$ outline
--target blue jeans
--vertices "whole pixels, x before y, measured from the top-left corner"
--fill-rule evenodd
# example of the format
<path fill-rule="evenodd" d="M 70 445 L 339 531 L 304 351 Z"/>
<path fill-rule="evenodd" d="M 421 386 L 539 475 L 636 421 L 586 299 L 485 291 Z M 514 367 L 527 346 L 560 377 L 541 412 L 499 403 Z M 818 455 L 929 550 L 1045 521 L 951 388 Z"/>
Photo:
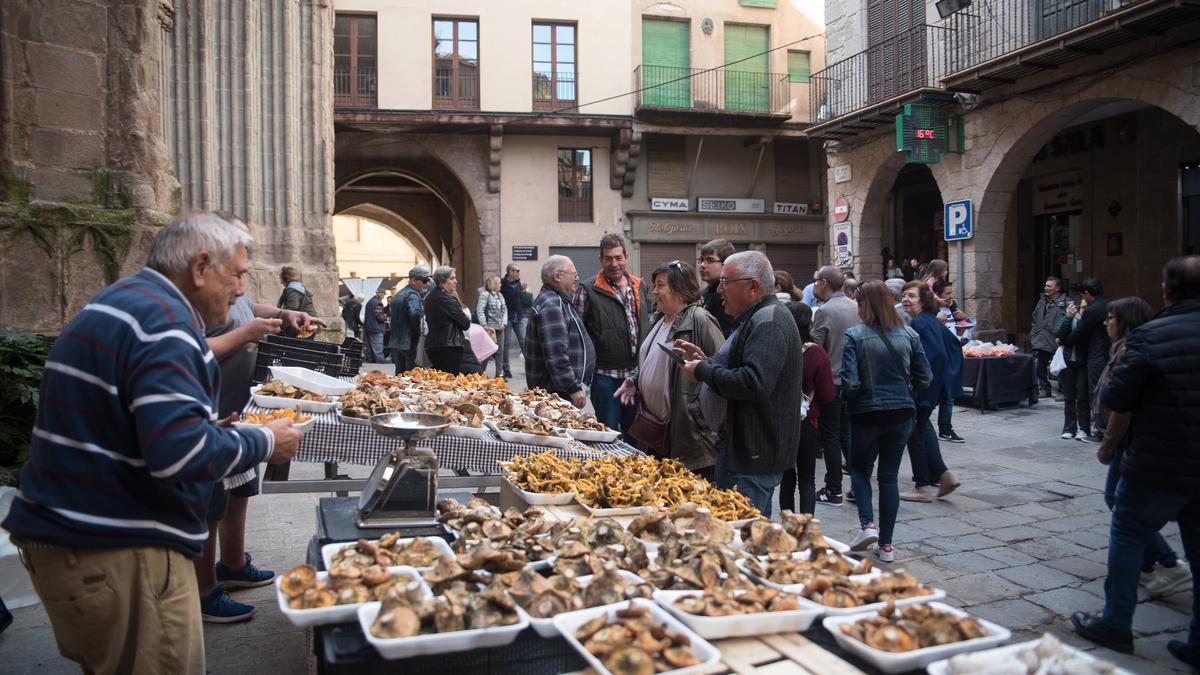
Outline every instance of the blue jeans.
<path fill-rule="evenodd" d="M 861 422 L 851 417 L 852 422 L 851 474 L 851 484 L 855 493 L 861 527 L 875 521 L 872 505 L 872 492 L 870 477 L 876 458 L 879 462 L 877 477 L 879 489 L 879 545 L 891 544 L 894 527 L 899 505 L 898 473 L 906 443 L 912 432 L 913 422 L 911 418 L 898 423 L 874 424 Z"/>
<path fill-rule="evenodd" d="M 1147 545 L 1142 558 L 1142 572 L 1151 572 L 1158 563 L 1167 566 L 1174 566 L 1178 560 L 1177 556 L 1160 532 L 1155 532 Z M 1104 500 L 1111 512 L 1114 508 L 1116 501 L 1116 492 L 1120 477 L 1120 464 L 1126 449 L 1121 444 L 1114 449 L 1113 458 L 1109 466 L 1104 493 Z"/>
<path fill-rule="evenodd" d="M 1105 581 L 1105 605 L 1101 619 L 1111 628 L 1126 634 L 1130 632 L 1137 599 L 1137 589 L 1144 550 L 1153 536 L 1173 519 L 1178 521 L 1185 556 L 1188 560 L 1193 578 L 1200 578 L 1200 496 L 1167 492 L 1134 479 L 1122 477 L 1117 484 L 1108 553 L 1108 575 Z M 1190 645 L 1200 644 L 1200 593 L 1193 591 L 1191 620 L 1188 641 Z"/>
<path fill-rule="evenodd" d="M 954 402 L 951 400 L 940 403 L 938 417 L 938 434 L 947 435 L 953 431 L 952 424 L 952 417 Z"/>
<path fill-rule="evenodd" d="M 768 519 L 771 515 L 772 499 L 776 487 L 780 485 L 783 477 L 783 473 L 763 474 L 751 474 L 730 472 L 726 474 L 732 481 L 732 486 L 748 498 L 759 511 Z"/>
<path fill-rule="evenodd" d="M 386 362 L 383 351 L 383 333 L 365 332 L 364 351 L 364 361 L 370 363 L 382 363 Z"/>
<path fill-rule="evenodd" d="M 502 373 L 511 373 L 509 349 L 515 342 L 523 355 L 525 342 L 525 323 L 520 319 L 513 320 L 509 319 L 506 328 L 501 334 L 501 346 L 497 356 Z"/>
<path fill-rule="evenodd" d="M 614 394 L 623 382 L 623 379 L 597 374 L 593 378 L 591 393 L 591 401 L 595 409 L 597 419 L 611 429 L 619 430 L 623 435 L 627 433 L 634 420 L 636 410 L 634 405 L 623 405 L 615 398 Z"/>
<path fill-rule="evenodd" d="M 920 407 L 917 411 L 912 433 L 908 441 L 908 451 L 916 487 L 932 486 L 947 469 L 942 457 L 937 433 L 934 430 L 930 419 L 933 411 L 933 407 Z"/>

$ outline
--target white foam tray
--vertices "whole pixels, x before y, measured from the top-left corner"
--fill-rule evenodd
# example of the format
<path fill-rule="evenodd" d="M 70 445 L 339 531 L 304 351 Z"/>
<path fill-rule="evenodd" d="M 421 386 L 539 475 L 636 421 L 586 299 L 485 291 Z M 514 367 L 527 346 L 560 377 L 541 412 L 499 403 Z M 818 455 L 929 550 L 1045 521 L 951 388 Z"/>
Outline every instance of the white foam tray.
<path fill-rule="evenodd" d="M 332 567 L 334 556 L 343 549 L 355 545 L 356 542 L 337 542 L 324 545 L 321 550 L 321 554 L 324 565 L 327 570 Z M 455 555 L 452 548 L 442 537 L 420 537 L 432 541 L 435 549 L 441 554 Z M 433 565 L 416 567 L 414 568 L 420 572 L 432 570 Z M 402 544 L 413 541 L 418 538 L 402 538 L 397 541 Z M 370 544 L 377 544 L 379 539 L 369 540 Z"/>
<path fill-rule="evenodd" d="M 299 424 L 293 424 L 292 428 L 298 431 L 305 432 L 311 428 L 315 423 L 315 418 L 311 418 L 307 421 Z M 234 423 L 234 427 L 247 428 L 260 428 L 266 426 L 261 424 L 254 424 L 240 421 Z"/>
<path fill-rule="evenodd" d="M 573 492 L 557 493 L 537 493 L 526 491 L 514 484 L 506 475 L 503 479 L 520 498 L 526 503 L 530 505 L 566 505 L 571 503 L 575 498 Z"/>
<path fill-rule="evenodd" d="M 273 378 L 281 380 L 287 384 L 301 389 L 328 396 L 339 396 L 355 388 L 355 383 L 344 381 L 314 370 L 300 367 L 272 366 L 270 370 Z"/>
<path fill-rule="evenodd" d="M 634 605 L 647 608 L 654 619 L 668 629 L 685 635 L 689 638 L 691 650 L 701 663 L 685 668 L 665 671 L 674 675 L 681 675 L 703 672 L 720 661 L 720 653 L 718 649 L 652 601 L 640 598 L 632 601 Z M 584 624 L 598 616 L 605 615 L 612 620 L 618 610 L 628 607 L 629 601 L 616 604 L 608 605 L 560 614 L 554 618 L 554 625 L 566 641 L 583 657 L 597 674 L 612 675 L 575 637 L 576 630 Z"/>
<path fill-rule="evenodd" d="M 506 431 L 499 428 L 496 424 L 489 420 L 485 420 L 485 424 L 504 442 L 560 448 L 569 445 L 572 439 L 568 437 L 559 437 Z"/>
<path fill-rule="evenodd" d="M 735 562 L 739 570 L 744 574 L 762 585 L 788 592 L 801 593 L 804 589 L 805 584 L 801 583 L 789 584 L 780 584 L 759 576 L 750 571 L 742 558 Z M 854 581 L 865 581 L 883 574 L 878 568 L 873 568 L 868 574 L 851 575 L 846 577 Z M 794 554 L 803 559 L 807 559 L 809 552 Z M 858 564 L 854 559 L 843 555 L 846 559 Z M 759 560 L 765 560 L 766 556 L 759 556 Z"/>
<path fill-rule="evenodd" d="M 612 430 L 605 431 L 587 430 L 563 428 L 562 431 L 577 440 L 585 442 L 593 442 L 610 443 L 616 441 L 620 436 L 620 432 Z"/>
<path fill-rule="evenodd" d="M 294 408 L 298 406 L 302 411 L 316 413 L 326 413 L 334 410 L 337 406 L 337 402 L 323 402 L 262 395 L 253 393 L 260 387 L 256 386 L 250 389 L 254 404 L 263 408 Z"/>
<path fill-rule="evenodd" d="M 291 609 L 289 605 L 290 599 L 280 588 L 282 575 L 275 578 L 275 587 L 279 609 L 292 624 L 301 627 L 341 623 L 353 621 L 359 608 L 372 603 L 359 603 L 309 609 Z M 432 595 L 417 570 L 407 566 L 388 567 L 388 571 L 394 574 L 408 574 L 422 585 L 422 595 L 428 597 Z M 317 581 L 329 582 L 328 572 L 317 572 Z"/>
<path fill-rule="evenodd" d="M 481 648 L 504 646 L 512 643 L 521 631 L 529 626 L 528 614 L 518 607 L 519 623 L 507 626 L 496 626 L 486 628 L 388 639 L 375 637 L 370 630 L 383 604 L 375 601 L 358 608 L 357 613 L 359 624 L 366 639 L 384 659 L 399 659 L 417 656 L 466 651 Z"/>
<path fill-rule="evenodd" d="M 809 629 L 814 621 L 824 612 L 822 606 L 804 598 L 798 598 L 799 610 L 775 611 L 717 617 L 710 617 L 691 614 L 673 605 L 680 597 L 703 596 L 703 590 L 660 591 L 654 593 L 655 601 L 701 637 L 712 640 L 788 632 L 801 632 Z"/>
<path fill-rule="evenodd" d="M 984 637 L 948 644 L 918 649 L 908 652 L 887 652 L 873 648 L 862 642 L 843 633 L 839 626 L 873 616 L 878 616 L 878 611 L 868 611 L 842 616 L 830 616 L 823 619 L 822 625 L 831 633 L 837 643 L 845 650 L 864 660 L 885 673 L 902 673 L 923 668 L 935 661 L 948 658 L 956 654 L 981 650 L 999 645 L 1011 638 L 1011 632 L 1005 628 L 977 617 L 988 634 Z M 966 612 L 935 601 L 930 607 L 962 617 L 970 616 Z"/>
<path fill-rule="evenodd" d="M 1041 640 L 1033 640 L 990 649 L 973 652 L 971 657 L 982 657 L 986 655 L 994 659 L 991 664 L 996 665 L 1010 664 L 1025 666 L 1016 660 L 1016 655 L 1019 651 L 1035 647 Z M 1088 653 L 1063 643 L 1063 652 L 1084 662 L 1093 664 L 1108 663 L 1096 658 Z M 930 663 L 925 670 L 930 675 L 949 675 L 950 657 Z M 1115 666 L 1114 675 L 1134 675 L 1131 671 Z"/>

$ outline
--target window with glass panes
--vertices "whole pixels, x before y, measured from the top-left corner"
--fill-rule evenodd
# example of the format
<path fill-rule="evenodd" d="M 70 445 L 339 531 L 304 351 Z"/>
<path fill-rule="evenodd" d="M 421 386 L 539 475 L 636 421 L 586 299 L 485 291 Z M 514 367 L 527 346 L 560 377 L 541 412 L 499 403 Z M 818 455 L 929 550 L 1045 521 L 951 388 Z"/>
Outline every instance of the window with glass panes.
<path fill-rule="evenodd" d="M 593 221 L 592 212 L 593 177 L 592 172 L 592 153 L 590 149 L 581 149 L 559 148 L 558 153 L 559 222 L 589 222 Z"/>
<path fill-rule="evenodd" d="M 479 46 L 478 23 L 475 19 L 433 18 L 433 109 L 479 109 Z"/>
<path fill-rule="evenodd" d="M 534 23 L 532 27 L 533 49 L 533 104 L 535 110 L 559 110 L 573 108 L 577 102 L 576 36 L 577 30 L 575 24 L 549 23 Z"/>
<path fill-rule="evenodd" d="M 335 18 L 334 48 L 335 56 L 334 67 L 335 107 L 352 108 L 375 108 L 377 104 L 377 48 L 376 17 L 372 15 L 362 15 L 338 13 Z"/>

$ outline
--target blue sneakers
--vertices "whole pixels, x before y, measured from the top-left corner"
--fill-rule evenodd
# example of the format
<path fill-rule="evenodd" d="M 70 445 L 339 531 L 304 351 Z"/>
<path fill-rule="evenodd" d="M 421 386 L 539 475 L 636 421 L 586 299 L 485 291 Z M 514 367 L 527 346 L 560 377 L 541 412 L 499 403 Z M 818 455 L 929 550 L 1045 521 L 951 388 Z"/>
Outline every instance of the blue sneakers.
<path fill-rule="evenodd" d="M 238 602 L 232 599 L 226 592 L 224 584 L 219 583 L 208 596 L 201 597 L 201 610 L 203 622 L 220 623 L 234 623 L 249 620 L 254 616 L 256 611 L 253 606 Z"/>
<path fill-rule="evenodd" d="M 275 577 L 275 572 L 268 570 L 261 570 L 252 564 L 250 554 L 246 553 L 244 566 L 240 569 L 234 570 L 226 567 L 218 561 L 216 565 L 216 579 L 231 589 L 254 588 L 270 584 Z"/>

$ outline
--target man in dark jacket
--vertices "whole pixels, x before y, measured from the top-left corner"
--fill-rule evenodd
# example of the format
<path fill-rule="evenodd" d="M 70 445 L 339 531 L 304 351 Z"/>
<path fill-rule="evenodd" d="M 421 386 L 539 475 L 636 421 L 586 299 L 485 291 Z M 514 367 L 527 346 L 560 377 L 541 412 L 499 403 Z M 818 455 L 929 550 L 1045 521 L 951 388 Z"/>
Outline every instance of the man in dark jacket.
<path fill-rule="evenodd" d="M 391 335 L 389 345 L 391 349 L 397 375 L 415 367 L 417 348 L 419 343 L 424 315 L 423 301 L 431 279 L 428 269 L 422 265 L 417 265 L 410 270 L 408 275 L 409 283 L 394 297 L 389 305 L 389 311 Z"/>
<path fill-rule="evenodd" d="M 766 516 L 770 517 L 773 492 L 780 483 L 785 470 L 795 465 L 795 448 L 799 446 L 802 418 L 798 413 L 802 403 L 802 346 L 798 328 L 789 310 L 774 296 L 774 271 L 765 255 L 755 250 L 731 255 L 724 264 L 724 272 L 720 282 L 727 311 L 735 316 L 736 329 L 713 360 L 701 360 L 706 357 L 697 346 L 682 342 L 679 346 L 689 360 L 682 366 L 685 376 L 707 385 L 728 402 L 726 415 L 719 427 L 724 452 L 718 454 L 716 472 L 718 486 L 738 488 Z"/>
<path fill-rule="evenodd" d="M 579 281 L 574 262 L 565 256 L 553 255 L 544 262 L 541 273 L 543 288 L 532 305 L 526 340 L 526 376 L 528 388 L 540 387 L 557 394 L 581 409 L 587 404 L 586 390 L 592 379 L 595 366 L 595 348 L 571 301 Z"/>
<path fill-rule="evenodd" d="M 723 334 L 728 337 L 734 329 L 733 318 L 725 312 L 723 296 L 718 292 L 718 286 L 725 260 L 736 252 L 734 245 L 725 239 L 715 239 L 705 244 L 701 249 L 698 261 L 699 274 L 706 287 L 702 291 L 701 304 L 718 322 Z"/>
<path fill-rule="evenodd" d="M 634 420 L 636 406 L 622 404 L 614 394 L 626 378 L 636 373 L 638 362 L 638 349 L 650 326 L 654 303 L 649 287 L 642 280 L 628 272 L 624 240 L 618 234 L 605 234 L 600 241 L 601 270 L 595 278 L 582 282 L 576 290 L 573 302 L 594 344 L 596 352 L 596 370 L 592 384 L 591 399 L 598 419 L 610 428 L 627 433 Z"/>
<path fill-rule="evenodd" d="M 1055 334 L 1059 321 L 1065 313 L 1070 300 L 1063 291 L 1061 279 L 1051 276 L 1046 279 L 1042 295 L 1033 312 L 1030 339 L 1037 361 L 1037 375 L 1041 396 L 1048 399 L 1052 394 L 1048 369 L 1058 346 Z"/>
<path fill-rule="evenodd" d="M 1097 279 L 1092 278 L 1083 280 L 1076 286 L 1086 307 L 1073 330 L 1063 340 L 1063 344 L 1083 351 L 1086 360 L 1088 377 L 1088 389 L 1087 396 L 1089 409 L 1094 396 L 1098 395 L 1095 389 L 1109 358 L 1111 343 L 1105 324 L 1109 303 L 1104 295 L 1102 283 Z M 1098 443 L 1102 440 L 1107 420 L 1102 414 L 1091 419 L 1091 434 L 1083 439 L 1087 442 Z M 1066 314 L 1073 319 L 1072 309 L 1068 308 Z M 1082 398 L 1082 394 L 1077 391 L 1076 396 Z"/>
<path fill-rule="evenodd" d="M 361 337 L 362 322 L 360 314 L 363 307 L 362 302 L 363 298 L 360 296 L 347 296 L 341 313 L 347 332 L 347 337 Z"/>
<path fill-rule="evenodd" d="M 364 323 L 364 361 L 370 363 L 381 363 L 385 361 L 383 353 L 383 335 L 387 327 L 387 314 L 383 306 L 383 299 L 386 292 L 381 288 L 376 290 L 374 296 L 367 302 Z"/>
<path fill-rule="evenodd" d="M 1171 521 L 1177 521 L 1193 578 L 1200 574 L 1200 424 L 1193 412 L 1200 409 L 1200 296 L 1200 255 L 1174 258 L 1164 268 L 1163 297 L 1166 307 L 1153 319 L 1128 335 L 1123 356 L 1111 371 L 1101 394 L 1102 403 L 1114 413 L 1130 413 L 1131 444 L 1124 456 L 1115 497 L 1108 552 L 1108 574 L 1105 584 L 1105 607 L 1099 616 L 1076 612 L 1071 619 L 1080 635 L 1117 651 L 1133 652 L 1131 625 L 1136 604 L 1142 553 L 1152 535 Z M 1171 640 L 1167 651 L 1194 668 L 1200 669 L 1200 597 L 1193 588 L 1191 624 L 1187 642 Z M 1101 452 L 1098 458 L 1105 464 L 1112 459 Z M 1117 414 L 1113 424 L 1123 424 L 1123 417 Z"/>
<path fill-rule="evenodd" d="M 464 333 L 471 325 L 470 319 L 457 295 L 457 277 L 455 268 L 443 265 L 438 267 L 433 274 L 434 287 L 425 298 L 424 308 L 428 332 L 425 343 L 425 350 L 434 368 L 453 374 L 463 373 L 463 358 L 467 341 Z"/>
<path fill-rule="evenodd" d="M 525 348 L 525 325 L 523 321 L 524 313 L 521 297 L 523 283 L 520 276 L 521 272 L 518 266 L 510 263 L 507 267 L 505 276 L 501 280 L 501 292 L 507 306 L 508 313 L 507 328 L 501 334 L 501 341 L 498 363 L 504 378 L 513 378 L 509 359 L 509 350 L 514 336 L 523 355 Z"/>

